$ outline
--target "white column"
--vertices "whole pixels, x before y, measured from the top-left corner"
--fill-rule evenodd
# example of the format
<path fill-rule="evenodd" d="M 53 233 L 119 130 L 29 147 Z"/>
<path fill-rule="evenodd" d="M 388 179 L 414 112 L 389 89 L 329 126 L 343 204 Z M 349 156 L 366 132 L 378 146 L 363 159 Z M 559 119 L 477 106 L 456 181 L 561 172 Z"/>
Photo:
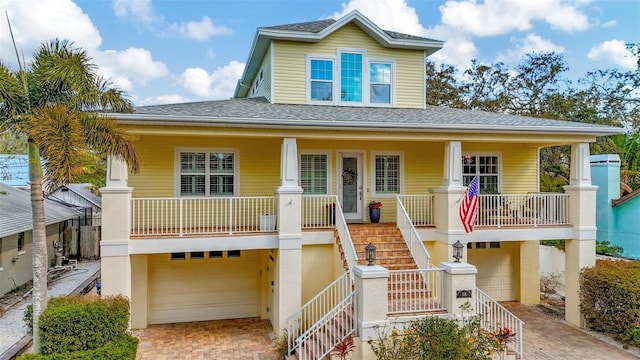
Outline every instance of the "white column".
<path fill-rule="evenodd" d="M 460 262 L 444 262 L 439 265 L 445 269 L 443 283 L 443 289 L 442 300 L 449 314 L 454 315 L 470 315 L 468 311 L 462 311 L 461 306 L 468 302 L 471 305 L 472 313 L 475 313 L 475 296 L 477 268 L 471 264 Z"/>
<path fill-rule="evenodd" d="M 450 141 L 445 144 L 444 170 L 443 179 L 443 186 L 448 187 L 463 187 L 462 164 L 461 160 L 462 158 L 461 141 Z"/>
<path fill-rule="evenodd" d="M 569 219 L 573 229 L 572 238 L 565 241 L 565 291 L 565 319 L 570 323 L 580 326 L 584 326 L 579 307 L 579 276 L 581 269 L 595 265 L 596 214 L 596 200 L 597 186 L 591 185 L 591 179 L 589 147 L 588 143 L 572 144 L 571 163 L 571 174 L 570 185 L 564 187 L 566 193 L 569 197 Z"/>
<path fill-rule="evenodd" d="M 281 150 L 281 185 L 274 191 L 277 197 L 277 228 L 279 239 L 279 248 L 277 257 L 274 289 L 275 293 L 274 302 L 274 317 L 275 321 L 274 328 L 278 331 L 284 328 L 286 324 L 286 319 L 301 307 L 302 289 L 302 279 L 301 275 L 302 267 L 301 261 L 302 241 L 302 222 L 301 218 L 302 208 L 302 194 L 303 190 L 298 184 L 298 160 L 296 139 L 290 138 L 284 138 Z"/>
<path fill-rule="evenodd" d="M 102 295 L 112 295 L 121 294 L 130 298 L 131 294 L 131 269 L 128 250 L 129 242 L 131 210 L 131 196 L 133 189 L 127 185 L 128 173 L 128 168 L 125 162 L 110 156 L 107 161 L 107 173 L 106 186 L 100 189 L 102 196 L 102 235 L 101 244 L 101 265 L 102 273 L 101 277 L 102 289 Z"/>
<path fill-rule="evenodd" d="M 359 353 L 361 359 L 374 359 L 375 357 L 367 341 L 371 339 L 375 340 L 377 337 L 374 327 L 378 326 L 383 329 L 387 325 L 388 303 L 388 285 L 389 271 L 385 268 L 378 265 L 371 266 L 362 265 L 354 267 L 353 271 L 355 286 L 357 293 L 357 307 L 358 323 L 357 325 L 360 343 L 356 348 L 360 348 Z"/>

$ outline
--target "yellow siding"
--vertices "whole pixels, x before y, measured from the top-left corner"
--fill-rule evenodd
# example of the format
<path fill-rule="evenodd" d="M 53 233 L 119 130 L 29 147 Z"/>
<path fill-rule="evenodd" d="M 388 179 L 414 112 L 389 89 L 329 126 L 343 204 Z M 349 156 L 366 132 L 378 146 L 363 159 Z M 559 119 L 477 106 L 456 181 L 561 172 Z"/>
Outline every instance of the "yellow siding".
<path fill-rule="evenodd" d="M 498 155 L 500 158 L 500 168 L 502 183 L 502 188 L 501 193 L 506 194 L 522 194 L 530 192 L 539 191 L 538 184 L 537 147 L 529 145 L 514 143 L 499 143 L 495 144 L 489 143 L 463 143 L 463 154 L 471 153 L 493 155 Z"/>
<path fill-rule="evenodd" d="M 395 83 L 396 99 L 396 107 L 424 108 L 424 55 L 423 51 L 384 48 L 354 24 L 348 24 L 318 43 L 309 43 L 282 41 L 276 41 L 274 48 L 274 102 L 302 104 L 306 103 L 306 55 L 327 55 L 336 56 L 338 48 L 366 49 L 368 58 L 396 59 L 396 79 Z"/>
<path fill-rule="evenodd" d="M 191 148 L 216 149 L 216 148 L 235 149 L 239 150 L 239 186 L 240 196 L 258 195 L 273 195 L 273 188 L 279 185 L 280 153 L 281 139 L 256 139 L 185 137 L 145 136 L 135 144 L 142 162 L 141 173 L 130 175 L 129 183 L 134 189 L 133 197 L 174 197 L 174 173 L 175 151 L 176 147 Z"/>

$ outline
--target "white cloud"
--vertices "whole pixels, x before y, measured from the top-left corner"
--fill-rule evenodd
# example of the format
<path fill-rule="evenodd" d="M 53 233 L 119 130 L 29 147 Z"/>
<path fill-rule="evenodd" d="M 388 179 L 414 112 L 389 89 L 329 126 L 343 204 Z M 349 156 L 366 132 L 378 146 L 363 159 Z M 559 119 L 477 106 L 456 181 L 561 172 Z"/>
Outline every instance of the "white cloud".
<path fill-rule="evenodd" d="M 133 98 L 132 100 L 136 106 L 141 106 L 163 104 L 171 104 L 189 102 L 191 101 L 191 99 L 177 94 L 172 94 L 168 95 L 161 95 L 154 97 L 149 97 L 142 99 Z"/>
<path fill-rule="evenodd" d="M 439 8 L 442 14 L 442 23 L 455 31 L 462 32 L 474 36 L 487 36 L 502 35 L 514 30 L 525 31 L 532 29 L 532 21 L 545 21 L 553 27 L 567 32 L 585 30 L 588 26 L 588 17 L 574 6 L 563 3 L 559 0 L 490 0 L 480 3 L 474 0 L 466 0 L 464 1 L 448 1 Z"/>
<path fill-rule="evenodd" d="M 107 77 L 112 79 L 114 83 L 124 90 L 131 91 L 135 84 L 144 85 L 150 80 L 167 76 L 169 72 L 165 64 L 159 61 L 153 60 L 151 52 L 145 49 L 130 47 L 123 51 L 108 50 L 97 54 L 95 58 L 97 64 L 100 68 L 100 72 Z"/>
<path fill-rule="evenodd" d="M 116 16 L 121 17 L 129 16 L 142 23 L 148 26 L 152 25 L 154 22 L 162 20 L 156 15 L 152 7 L 151 0 L 114 0 L 113 5 L 113 9 Z"/>
<path fill-rule="evenodd" d="M 209 17 L 205 16 L 200 22 L 193 21 L 177 24 L 173 24 L 169 27 L 170 31 L 176 32 L 187 38 L 203 41 L 214 35 L 229 34 L 233 32 L 229 28 L 222 26 L 214 26 Z"/>
<path fill-rule="evenodd" d="M 29 57 L 39 48 L 41 44 L 55 38 L 71 40 L 75 45 L 84 49 L 90 54 L 101 45 L 102 40 L 98 30 L 84 11 L 70 0 L 52 0 L 38 2 L 36 7 L 32 1 L 5 0 L 0 2 L 0 8 L 6 11 L 10 19 L 17 47 L 22 54 Z M 1 52 L 3 60 L 15 64 L 16 60 L 13 51 L 7 49 L 13 49 L 6 21 L 0 21 L 0 33 L 4 35 L 0 37 L 0 48 L 5 49 Z"/>
<path fill-rule="evenodd" d="M 627 49 L 624 41 L 615 39 L 613 40 L 606 41 L 590 49 L 588 54 L 588 58 L 595 61 L 601 61 L 610 63 L 620 67 L 626 70 L 633 70 L 637 68 L 637 61 L 631 52 Z"/>
<path fill-rule="evenodd" d="M 244 69 L 245 64 L 233 60 L 223 67 L 218 67 L 214 72 L 210 74 L 205 70 L 201 68 L 189 68 L 184 71 L 180 77 L 183 87 L 190 93 L 199 97 L 206 98 L 210 100 L 221 99 L 226 99 L 232 97 L 238 80 L 241 76 Z"/>
<path fill-rule="evenodd" d="M 339 18 L 356 9 L 381 28 L 385 30 L 390 30 L 419 36 L 423 36 L 426 30 L 420 23 L 414 8 L 410 7 L 405 0 L 351 0 L 346 4 L 342 4 L 342 11 L 334 13 L 331 17 L 335 19 Z"/>
<path fill-rule="evenodd" d="M 617 21 L 615 20 L 610 20 L 603 23 L 602 23 L 601 27 L 604 28 L 611 28 L 617 26 Z"/>
<path fill-rule="evenodd" d="M 508 51 L 500 52 L 495 60 L 499 62 L 512 63 L 519 62 L 523 55 L 534 52 L 549 52 L 564 53 L 565 49 L 563 46 L 557 45 L 552 42 L 548 39 L 545 39 L 535 34 L 529 34 L 523 38 L 512 38 L 511 41 L 516 44 L 515 48 Z"/>

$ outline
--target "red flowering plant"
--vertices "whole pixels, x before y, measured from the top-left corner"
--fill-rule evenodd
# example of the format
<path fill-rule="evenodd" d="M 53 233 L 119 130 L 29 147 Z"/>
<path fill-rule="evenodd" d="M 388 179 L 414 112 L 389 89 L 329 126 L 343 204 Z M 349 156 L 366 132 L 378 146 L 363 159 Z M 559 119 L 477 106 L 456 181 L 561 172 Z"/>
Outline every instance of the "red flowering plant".
<path fill-rule="evenodd" d="M 382 203 L 378 201 L 371 201 L 369 204 L 369 208 L 380 208 L 382 205 Z"/>

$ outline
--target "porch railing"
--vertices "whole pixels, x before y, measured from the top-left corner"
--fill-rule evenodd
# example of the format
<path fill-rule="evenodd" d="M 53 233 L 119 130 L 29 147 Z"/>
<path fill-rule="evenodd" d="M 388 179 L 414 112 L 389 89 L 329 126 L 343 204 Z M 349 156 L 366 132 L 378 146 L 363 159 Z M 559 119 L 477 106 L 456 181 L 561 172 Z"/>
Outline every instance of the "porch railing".
<path fill-rule="evenodd" d="M 405 206 L 404 201 L 410 200 L 409 205 L 413 211 L 414 214 L 424 214 L 424 211 L 420 211 L 416 204 L 419 204 L 423 206 L 430 206 L 431 202 L 429 197 L 429 201 L 417 201 L 417 199 L 424 199 L 423 197 L 411 196 L 397 196 L 397 203 L 396 212 L 397 226 L 400 230 L 410 252 L 419 269 L 430 269 L 430 256 L 419 236 L 413 222 L 413 218 L 409 214 Z"/>
<path fill-rule="evenodd" d="M 355 292 L 352 287 L 352 283 L 350 275 L 350 271 L 347 271 L 316 296 L 310 300 L 295 313 L 286 319 L 286 323 L 288 346 L 288 353 L 291 354 L 298 348 L 304 344 L 308 344 L 311 336 L 316 332 L 326 327 L 325 332 L 331 332 L 337 330 L 326 326 L 326 325 L 330 318 L 337 316 L 339 321 L 347 323 L 342 333 L 332 335 L 345 337 L 355 331 L 356 317 L 353 311 Z"/>
<path fill-rule="evenodd" d="M 428 269 L 408 270 L 397 270 L 389 271 L 389 280 L 388 284 L 389 314 L 413 313 L 420 312 L 446 310 L 440 300 L 442 292 L 444 269 L 432 267 Z"/>
<path fill-rule="evenodd" d="M 506 342 L 507 347 L 522 357 L 523 351 L 523 321 L 518 318 L 512 313 L 505 308 L 487 294 L 478 288 L 476 288 L 476 312 L 480 315 L 483 328 L 488 331 L 493 332 L 499 332 L 507 329 L 516 335 Z"/>
<path fill-rule="evenodd" d="M 302 195 L 302 229 L 317 228 L 332 228 L 335 226 L 336 212 L 338 205 L 337 197 L 334 195 Z"/>
<path fill-rule="evenodd" d="M 479 201 L 476 226 L 491 226 L 496 227 L 519 226 L 534 226 L 569 225 L 569 210 L 568 195 L 559 193 L 531 193 L 529 194 L 507 195 L 489 195 L 487 194 L 479 195 Z"/>
<path fill-rule="evenodd" d="M 131 236 L 177 236 L 211 234 L 223 234 L 269 232 L 276 230 L 275 197 L 271 196 L 255 196 L 251 197 L 218 197 L 196 198 L 132 198 Z"/>
<path fill-rule="evenodd" d="M 397 196 L 398 201 L 402 204 L 407 214 L 414 226 L 434 226 L 433 215 L 433 195 L 429 194 L 424 194 L 422 195 L 401 195 Z"/>

